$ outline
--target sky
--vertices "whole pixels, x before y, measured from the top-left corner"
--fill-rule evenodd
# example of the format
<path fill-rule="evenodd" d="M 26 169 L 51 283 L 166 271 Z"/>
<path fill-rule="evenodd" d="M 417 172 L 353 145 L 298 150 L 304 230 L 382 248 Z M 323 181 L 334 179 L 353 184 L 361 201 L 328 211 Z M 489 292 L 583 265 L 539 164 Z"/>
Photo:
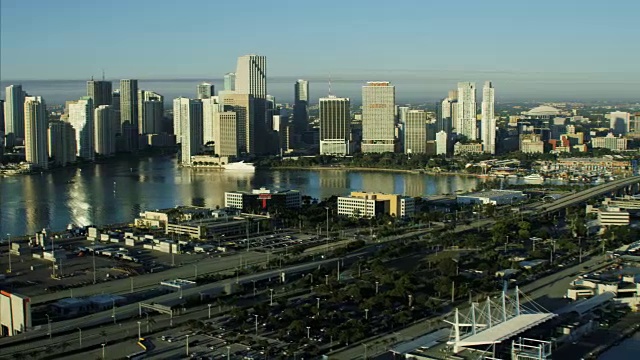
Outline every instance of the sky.
<path fill-rule="evenodd" d="M 119 0 L 101 1 L 1 0 L 0 5 L 0 80 L 86 79 L 92 76 L 100 77 L 104 68 L 108 78 L 169 79 L 192 78 L 220 78 L 225 72 L 234 71 L 237 56 L 252 53 L 268 56 L 268 77 L 280 77 L 346 80 L 388 80 L 400 82 L 449 83 L 492 80 L 497 88 L 521 94 L 543 91 L 571 96 L 583 94 L 638 98 L 640 81 L 640 23 L 637 18 L 640 8 L 640 1 L 557 0 L 553 1 L 473 0 L 442 1 L 422 0 L 327 0 L 215 1 Z"/>

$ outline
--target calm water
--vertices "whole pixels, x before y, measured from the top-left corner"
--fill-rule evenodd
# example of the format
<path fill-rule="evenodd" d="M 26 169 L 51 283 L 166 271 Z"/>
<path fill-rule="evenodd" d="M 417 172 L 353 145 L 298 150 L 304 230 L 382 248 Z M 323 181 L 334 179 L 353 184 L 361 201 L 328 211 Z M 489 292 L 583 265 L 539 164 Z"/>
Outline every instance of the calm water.
<path fill-rule="evenodd" d="M 470 190 L 476 188 L 480 180 L 475 178 L 451 176 L 432 176 L 416 174 L 330 170 L 321 171 L 301 170 L 259 170 L 252 174 L 197 170 L 177 167 L 174 158 L 156 157 L 146 159 L 91 165 L 81 168 L 66 169 L 48 173 L 0 178 L 0 234 L 31 234 L 45 227 L 55 230 L 63 229 L 70 223 L 81 225 L 114 223 L 131 221 L 140 211 L 184 205 L 190 205 L 214 207 L 218 205 L 223 206 L 225 191 L 244 190 L 261 187 L 284 189 L 298 189 L 304 194 L 320 199 L 335 195 L 344 195 L 353 190 L 361 190 L 403 194 L 414 196 L 435 194 L 454 193 L 458 190 Z"/>
<path fill-rule="evenodd" d="M 640 332 L 637 332 L 631 337 L 627 339 L 618 345 L 610 349 L 598 358 L 600 360 L 635 360 L 640 358 Z"/>

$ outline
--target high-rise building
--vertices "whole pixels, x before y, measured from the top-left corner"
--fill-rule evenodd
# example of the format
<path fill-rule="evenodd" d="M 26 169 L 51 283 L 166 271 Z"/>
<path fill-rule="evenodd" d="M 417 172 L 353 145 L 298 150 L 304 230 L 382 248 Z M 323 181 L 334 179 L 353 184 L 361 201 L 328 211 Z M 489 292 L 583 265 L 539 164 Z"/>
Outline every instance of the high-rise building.
<path fill-rule="evenodd" d="M 388 82 L 369 82 L 363 87 L 362 108 L 362 152 L 367 153 L 374 153 L 393 152 L 395 145 L 395 87 Z"/>
<path fill-rule="evenodd" d="M 351 120 L 350 109 L 350 98 L 339 98 L 334 96 L 330 96 L 325 98 L 320 98 L 319 102 L 320 144 L 320 154 L 343 155 L 348 155 L 350 152 L 350 124 Z"/>
<path fill-rule="evenodd" d="M 410 108 L 406 106 L 400 106 L 402 107 L 398 107 L 398 122 L 403 123 L 404 123 L 406 119 L 406 115 Z"/>
<path fill-rule="evenodd" d="M 48 125 L 47 120 L 46 105 L 41 96 L 27 96 L 24 102 L 24 122 L 25 128 L 24 132 L 26 161 L 30 163 L 35 167 L 43 169 L 48 169 L 48 158 L 47 133 Z"/>
<path fill-rule="evenodd" d="M 496 136 L 496 122 L 494 108 L 495 96 L 495 92 L 491 82 L 487 81 L 484 85 L 481 112 L 481 131 L 483 147 L 484 152 L 492 154 L 496 154 L 496 146 L 495 142 Z"/>
<path fill-rule="evenodd" d="M 476 116 L 477 112 L 476 103 L 476 96 L 475 83 L 469 82 L 460 82 L 458 85 L 458 91 L 457 114 L 455 124 L 456 132 L 461 135 L 463 135 L 469 140 L 477 140 L 477 121 Z"/>
<path fill-rule="evenodd" d="M 77 150 L 76 139 L 76 133 L 73 127 L 70 123 L 62 121 L 51 121 L 48 126 L 48 154 L 52 159 L 55 165 L 60 166 L 65 166 L 76 161 L 76 154 Z"/>
<path fill-rule="evenodd" d="M 616 111 L 609 114 L 610 122 L 610 129 L 612 129 L 614 135 L 625 135 L 629 132 L 630 124 L 631 114 L 627 112 Z"/>
<path fill-rule="evenodd" d="M 309 84 L 307 80 L 298 79 L 294 86 L 294 129 L 296 133 L 301 134 L 306 131 L 309 124 L 309 115 L 308 111 L 309 101 Z"/>
<path fill-rule="evenodd" d="M 93 80 L 87 81 L 87 95 L 91 98 L 93 102 L 93 106 L 96 107 L 103 105 L 111 105 L 113 100 L 112 99 L 112 82 L 103 80 L 101 81 L 95 80 L 91 79 Z"/>
<path fill-rule="evenodd" d="M 202 101 L 195 99 L 181 98 L 174 99 L 174 117 L 178 115 L 179 119 L 181 138 L 181 162 L 183 166 L 191 166 L 191 156 L 198 154 L 201 150 L 203 143 L 202 116 Z"/>
<path fill-rule="evenodd" d="M 233 157 L 238 156 L 238 137 L 236 113 L 233 111 L 219 111 L 214 114 L 213 124 L 214 132 L 214 141 L 215 153 L 223 158 L 224 156 Z"/>
<path fill-rule="evenodd" d="M 405 115 L 404 128 L 404 152 L 407 154 L 425 154 L 427 151 L 426 147 L 427 143 L 427 113 L 423 110 L 408 110 Z"/>
<path fill-rule="evenodd" d="M 86 95 L 79 100 L 68 104 L 69 111 L 68 122 L 74 127 L 76 138 L 76 156 L 81 158 L 87 161 L 91 161 L 95 159 L 95 147 L 94 142 L 95 138 L 94 123 L 94 110 L 92 98 Z"/>
<path fill-rule="evenodd" d="M 154 134 L 162 132 L 162 128 L 164 108 L 164 97 L 161 95 L 152 91 L 144 90 L 138 90 L 138 134 Z"/>
<path fill-rule="evenodd" d="M 436 133 L 436 154 L 439 155 L 446 155 L 447 153 L 448 139 L 448 133 L 442 130 Z"/>
<path fill-rule="evenodd" d="M 120 119 L 122 128 L 121 132 L 122 136 L 122 150 L 128 152 L 137 150 L 138 130 L 138 102 L 137 98 L 138 92 L 138 84 L 137 80 L 131 79 L 124 79 L 120 81 Z"/>
<path fill-rule="evenodd" d="M 457 111 L 457 91 L 452 91 L 454 92 L 450 92 L 450 96 L 455 94 L 455 98 L 447 97 L 436 103 L 436 119 L 435 132 L 444 131 L 449 134 L 452 132 L 452 122 L 454 114 L 454 106 Z"/>
<path fill-rule="evenodd" d="M 202 99 L 201 98 L 203 110 L 203 143 L 205 144 L 210 143 L 215 141 L 214 138 L 215 131 L 214 128 L 214 118 L 219 111 L 222 105 L 219 102 L 218 97 L 210 97 Z"/>
<path fill-rule="evenodd" d="M 199 99 L 206 99 L 211 97 L 215 95 L 214 85 L 210 83 L 204 82 L 197 85 L 196 98 Z"/>
<path fill-rule="evenodd" d="M 238 148 L 240 153 L 255 154 L 256 150 L 255 151 L 256 146 L 255 142 L 256 134 L 262 134 L 255 132 L 256 127 L 255 125 L 256 119 L 255 115 L 254 100 L 252 95 L 244 93 L 230 92 L 223 92 L 219 93 L 219 102 L 224 105 L 225 111 L 230 107 L 230 110 L 236 113 L 236 123 L 238 135 Z"/>
<path fill-rule="evenodd" d="M 261 134 L 261 136 L 252 138 L 252 142 L 248 143 L 251 150 L 249 153 L 254 154 L 262 154 L 268 152 L 269 143 L 271 131 L 267 124 L 266 113 L 267 109 L 266 105 L 267 87 L 267 68 L 266 57 L 252 54 L 239 57 L 237 64 L 235 86 L 236 93 L 245 93 L 253 96 L 253 108 L 254 116 L 253 129 L 248 131 L 257 134 Z"/>
<path fill-rule="evenodd" d="M 235 85 L 236 77 L 235 73 L 231 72 L 224 75 L 224 91 L 234 91 L 235 89 Z"/>
<path fill-rule="evenodd" d="M 112 125 L 114 120 L 112 119 L 114 112 L 112 106 L 108 105 L 101 105 L 96 108 L 94 112 L 95 126 L 94 124 L 95 136 L 94 141 L 95 149 L 95 153 L 101 156 L 111 156 L 115 154 L 116 150 L 116 144 L 115 146 L 116 139 L 114 130 Z"/>
<path fill-rule="evenodd" d="M 112 94 L 112 101 L 111 105 L 113 113 L 112 114 L 113 133 L 117 135 L 121 133 L 122 127 L 120 121 L 120 89 L 115 89 Z"/>
<path fill-rule="evenodd" d="M 24 105 L 25 99 L 25 94 L 22 89 L 22 85 L 8 85 L 5 90 L 4 119 L 4 123 L 5 135 L 9 141 L 8 141 L 7 146 L 14 146 L 14 140 L 18 138 L 24 139 L 25 135 Z"/>

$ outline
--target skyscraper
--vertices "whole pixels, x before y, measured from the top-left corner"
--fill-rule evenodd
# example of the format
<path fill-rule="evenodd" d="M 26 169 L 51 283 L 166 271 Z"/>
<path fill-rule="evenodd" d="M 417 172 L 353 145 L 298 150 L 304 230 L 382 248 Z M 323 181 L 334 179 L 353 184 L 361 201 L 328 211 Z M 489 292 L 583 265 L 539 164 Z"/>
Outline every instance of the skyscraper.
<path fill-rule="evenodd" d="M 94 141 L 95 149 L 95 153 L 102 156 L 110 156 L 114 155 L 116 151 L 115 141 L 115 133 L 112 125 L 113 123 L 113 108 L 109 105 L 101 105 L 96 108 L 94 112 L 95 126 L 95 136 Z"/>
<path fill-rule="evenodd" d="M 627 112 L 616 111 L 609 114 L 610 122 L 610 128 L 614 135 L 625 135 L 629 132 L 630 124 L 631 114 Z"/>
<path fill-rule="evenodd" d="M 76 138 L 76 156 L 81 158 L 87 161 L 91 161 L 95 159 L 95 147 L 94 143 L 95 139 L 94 125 L 94 110 L 92 98 L 86 95 L 79 100 L 69 104 L 69 113 L 68 122 L 74 127 Z"/>
<path fill-rule="evenodd" d="M 87 81 L 87 94 L 93 101 L 93 106 L 97 107 L 101 105 L 111 105 L 113 100 L 112 99 L 112 81 L 100 81 L 91 79 L 93 80 Z"/>
<path fill-rule="evenodd" d="M 249 153 L 254 154 L 260 154 L 265 153 L 268 147 L 268 142 L 270 138 L 271 130 L 267 128 L 266 113 L 267 78 L 266 57 L 252 54 L 239 57 L 237 64 L 235 86 L 235 92 L 249 94 L 253 96 L 253 129 L 249 129 L 248 133 L 263 134 L 259 137 L 251 137 L 251 143 L 248 143 Z"/>
<path fill-rule="evenodd" d="M 192 99 L 182 97 L 174 99 L 174 117 L 178 116 L 179 120 L 181 137 L 181 162 L 183 166 L 191 166 L 191 156 L 198 154 L 201 150 L 203 143 L 202 120 L 202 104 L 200 100 Z"/>
<path fill-rule="evenodd" d="M 235 89 L 235 85 L 236 77 L 235 73 L 231 72 L 224 75 L 224 91 L 234 91 Z"/>
<path fill-rule="evenodd" d="M 362 152 L 367 153 L 374 153 L 393 152 L 395 141 L 395 87 L 388 82 L 368 82 L 366 86 L 363 86 L 362 111 Z"/>
<path fill-rule="evenodd" d="M 24 139 L 25 135 L 25 131 L 24 108 L 25 94 L 22 89 L 22 85 L 8 85 L 5 90 L 4 119 L 5 136 L 6 136 L 10 143 L 7 143 L 7 146 L 13 146 L 16 138 Z"/>
<path fill-rule="evenodd" d="M 209 97 L 201 100 L 203 109 L 203 145 L 215 141 L 214 138 L 215 131 L 214 130 L 214 118 L 216 114 L 220 111 L 221 104 L 219 104 L 218 97 Z"/>
<path fill-rule="evenodd" d="M 35 167 L 43 169 L 48 169 L 48 160 L 47 131 L 48 127 L 47 122 L 46 104 L 41 96 L 27 96 L 24 102 L 24 123 L 25 127 L 24 132 L 26 161 L 30 163 Z"/>
<path fill-rule="evenodd" d="M 138 91 L 138 84 L 137 80 L 129 79 L 124 79 L 120 81 L 120 120 L 122 128 L 121 132 L 122 136 L 122 150 L 128 152 L 137 150 L 138 130 L 138 103 L 137 99 Z"/>
<path fill-rule="evenodd" d="M 138 134 L 154 134 L 161 133 L 163 119 L 164 105 L 164 97 L 161 95 L 152 91 L 144 90 L 138 90 Z"/>
<path fill-rule="evenodd" d="M 111 102 L 112 110 L 112 119 L 113 133 L 117 135 L 121 134 L 122 128 L 120 121 L 120 89 L 115 89 L 112 94 L 112 104 Z"/>
<path fill-rule="evenodd" d="M 320 98 L 319 102 L 320 144 L 320 154 L 341 155 L 348 155 L 350 152 L 349 146 L 351 117 L 350 112 L 350 98 L 339 98 L 334 96 L 330 96 L 326 98 Z"/>
<path fill-rule="evenodd" d="M 427 135 L 427 113 L 423 110 L 408 110 L 405 115 L 404 130 L 404 152 L 407 154 L 422 154 L 426 153 Z"/>
<path fill-rule="evenodd" d="M 224 105 L 225 110 L 226 112 L 229 106 L 236 114 L 238 138 L 238 148 L 241 153 L 254 154 L 256 145 L 255 142 L 256 134 L 260 134 L 264 137 L 265 133 L 255 132 L 256 127 L 255 125 L 256 119 L 254 106 L 255 102 L 253 96 L 249 94 L 232 92 L 231 93 L 223 92 L 219 96 L 220 103 Z"/>
<path fill-rule="evenodd" d="M 455 124 L 457 134 L 464 135 L 469 140 L 477 140 L 477 121 L 476 116 L 477 112 L 475 83 L 469 82 L 460 82 L 458 85 L 458 93 L 457 114 Z"/>
<path fill-rule="evenodd" d="M 496 134 L 496 122 L 494 110 L 495 93 L 491 81 L 486 81 L 483 88 L 483 95 L 481 109 L 481 133 L 484 153 L 496 154 L 496 146 L 495 142 Z"/>
<path fill-rule="evenodd" d="M 238 137 L 236 113 L 233 111 L 217 111 L 214 116 L 213 122 L 214 132 L 215 153 L 221 156 L 228 156 L 233 157 L 238 156 Z"/>
<path fill-rule="evenodd" d="M 204 82 L 197 85 L 196 98 L 199 99 L 205 99 L 215 95 L 214 85 L 206 82 Z"/>
<path fill-rule="evenodd" d="M 51 121 L 48 126 L 48 154 L 52 159 L 55 165 L 60 166 L 65 166 L 76 161 L 76 136 L 74 128 L 70 123 L 62 121 Z"/>
<path fill-rule="evenodd" d="M 294 86 L 294 129 L 297 134 L 301 134 L 306 131 L 309 124 L 309 116 L 308 112 L 309 100 L 309 84 L 307 80 L 298 79 Z"/>

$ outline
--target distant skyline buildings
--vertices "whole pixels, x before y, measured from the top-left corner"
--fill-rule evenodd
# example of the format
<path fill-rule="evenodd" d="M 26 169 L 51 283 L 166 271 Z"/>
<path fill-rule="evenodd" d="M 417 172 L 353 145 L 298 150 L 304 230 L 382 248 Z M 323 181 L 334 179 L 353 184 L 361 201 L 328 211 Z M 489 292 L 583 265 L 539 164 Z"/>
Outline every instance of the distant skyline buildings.
<path fill-rule="evenodd" d="M 70 123 L 62 121 L 50 121 L 48 127 L 48 155 L 56 166 L 65 166 L 76 161 L 76 154 L 77 150 L 75 130 Z"/>
<path fill-rule="evenodd" d="M 30 163 L 35 167 L 42 169 L 48 169 L 48 147 L 47 130 L 48 128 L 46 106 L 44 99 L 40 96 L 27 96 L 24 101 L 25 141 L 25 158 L 26 162 Z"/>
<path fill-rule="evenodd" d="M 196 99 L 205 99 L 215 95 L 215 88 L 213 84 L 207 82 L 203 82 L 199 84 L 198 83 L 196 90 Z"/>
<path fill-rule="evenodd" d="M 296 133 L 300 134 L 305 131 L 306 131 L 309 124 L 309 114 L 308 109 L 310 101 L 309 92 L 309 84 L 308 80 L 298 79 L 294 85 L 294 128 Z"/>
<path fill-rule="evenodd" d="M 224 91 L 234 91 L 235 89 L 235 85 L 236 77 L 235 73 L 231 72 L 225 74 L 223 80 L 223 87 Z"/>
<path fill-rule="evenodd" d="M 6 87 L 5 93 L 6 95 L 4 106 L 4 128 L 5 136 L 12 141 L 9 145 L 13 146 L 13 140 L 17 138 L 23 139 L 25 136 L 25 121 L 24 117 L 25 111 L 24 105 L 26 93 L 23 90 L 21 85 L 10 85 Z"/>
<path fill-rule="evenodd" d="M 481 136 L 484 152 L 491 154 L 496 154 L 496 122 L 494 105 L 495 107 L 495 89 L 494 89 L 491 81 L 486 81 L 483 87 L 481 111 Z"/>
<path fill-rule="evenodd" d="M 187 166 L 191 165 L 191 156 L 198 154 L 201 150 L 203 143 L 203 131 L 202 122 L 203 118 L 202 107 L 202 102 L 197 99 L 183 98 L 174 99 L 174 116 L 177 116 L 180 129 L 180 137 L 181 151 L 180 158 L 183 165 Z"/>
<path fill-rule="evenodd" d="M 320 154 L 335 155 L 347 155 L 350 153 L 351 105 L 349 98 L 342 98 L 330 95 L 330 96 L 319 99 L 319 125 Z"/>
<path fill-rule="evenodd" d="M 138 99 L 138 134 L 154 134 L 162 132 L 162 128 L 164 116 L 164 96 L 153 91 L 145 90 L 138 90 L 137 101 Z"/>
<path fill-rule="evenodd" d="M 395 152 L 395 87 L 388 82 L 384 81 L 371 81 L 362 87 L 362 142 L 361 147 L 363 153 L 370 153 Z"/>
<path fill-rule="evenodd" d="M 120 120 L 121 128 L 120 132 L 121 136 L 121 150 L 127 152 L 137 150 L 138 114 L 138 103 L 137 99 L 138 91 L 138 81 L 134 79 L 122 79 L 120 82 Z"/>
<path fill-rule="evenodd" d="M 94 130 L 95 137 L 94 142 L 96 155 L 105 156 L 111 156 L 115 154 L 116 150 L 116 135 L 113 128 L 114 114 L 113 108 L 109 105 L 100 105 L 94 110 L 95 132 Z"/>
<path fill-rule="evenodd" d="M 75 131 L 76 141 L 76 156 L 81 158 L 87 161 L 91 161 L 95 159 L 95 149 L 94 114 L 94 109 L 92 97 L 86 96 L 74 102 L 69 103 L 68 110 L 69 110 L 68 121 L 71 124 Z"/>
<path fill-rule="evenodd" d="M 409 154 L 425 154 L 427 151 L 427 112 L 423 110 L 408 110 L 405 115 L 404 128 L 404 153 Z"/>
<path fill-rule="evenodd" d="M 458 82 L 457 107 L 454 122 L 455 132 L 466 137 L 469 140 L 477 140 L 477 115 L 476 92 L 475 82 Z"/>
<path fill-rule="evenodd" d="M 103 105 L 112 105 L 112 95 L 113 91 L 112 86 L 112 82 L 104 80 L 103 81 L 97 80 L 91 80 L 87 81 L 87 94 L 93 101 L 93 106 L 96 107 Z"/>

